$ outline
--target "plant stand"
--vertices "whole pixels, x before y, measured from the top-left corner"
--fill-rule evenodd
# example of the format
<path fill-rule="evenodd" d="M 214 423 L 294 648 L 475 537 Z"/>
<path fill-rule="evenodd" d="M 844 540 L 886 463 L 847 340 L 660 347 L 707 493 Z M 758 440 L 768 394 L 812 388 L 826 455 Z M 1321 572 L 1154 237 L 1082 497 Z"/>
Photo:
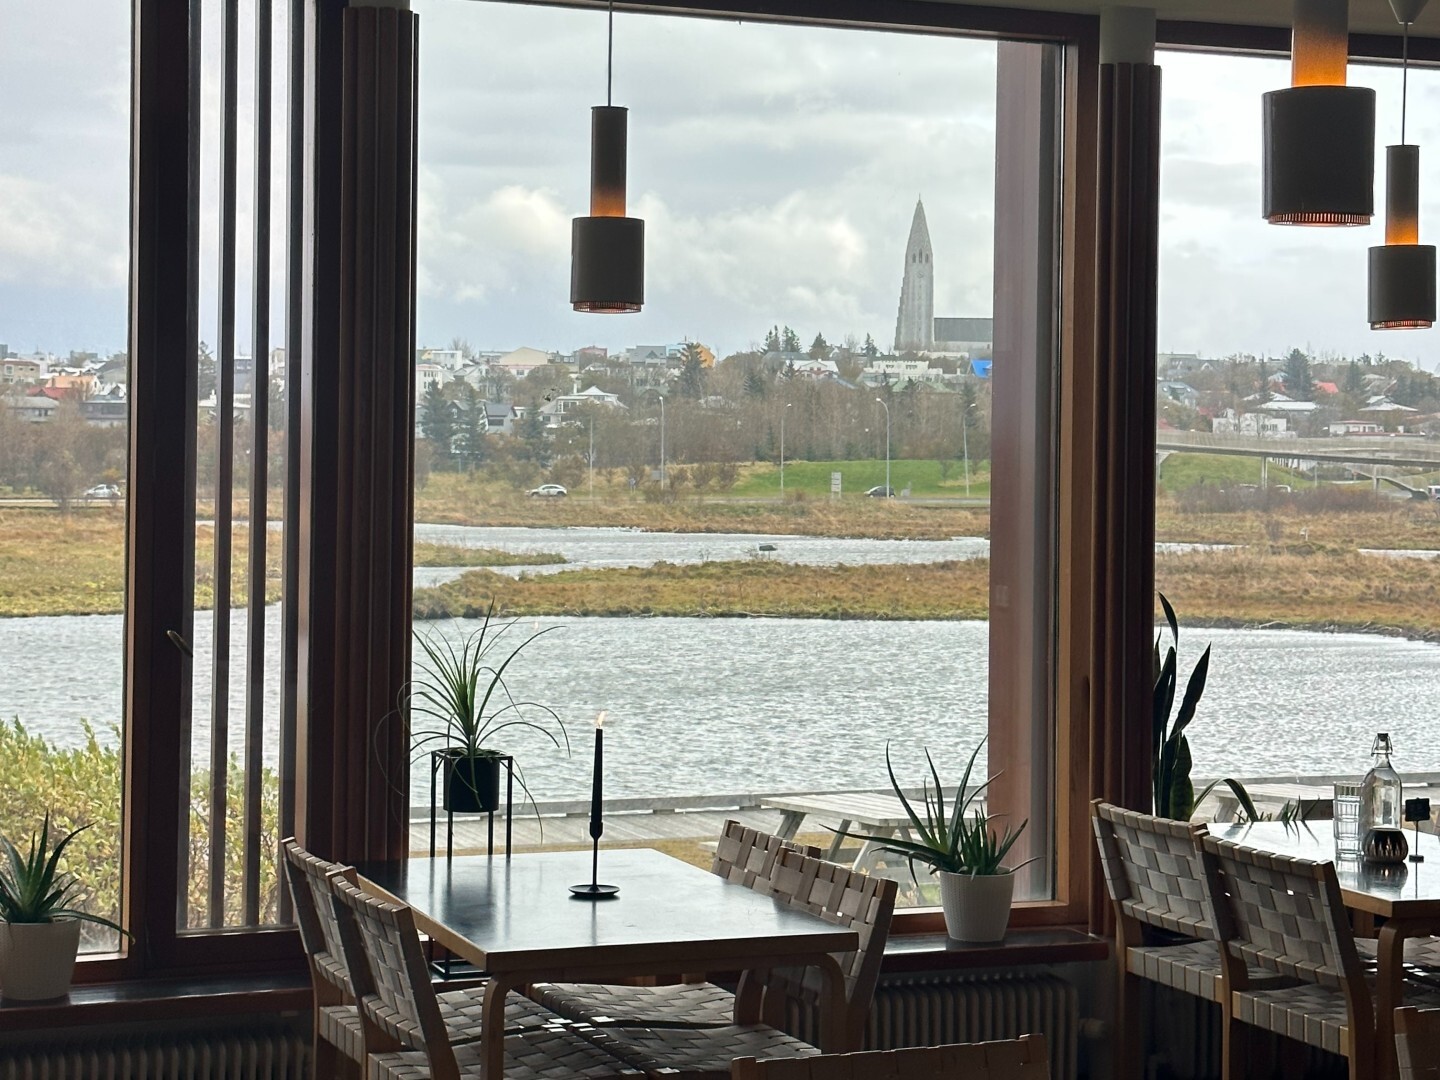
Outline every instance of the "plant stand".
<path fill-rule="evenodd" d="M 437 852 L 437 803 L 438 779 L 443 759 L 443 751 L 431 751 L 431 765 L 430 840 L 430 857 L 435 859 Z M 505 858 L 510 858 L 512 846 L 514 760 L 512 756 L 504 756 L 499 759 L 506 771 L 505 814 Z M 453 854 L 454 812 L 447 810 L 446 856 L 448 861 Z M 487 812 L 487 854 L 493 856 L 494 842 L 494 810 Z"/>

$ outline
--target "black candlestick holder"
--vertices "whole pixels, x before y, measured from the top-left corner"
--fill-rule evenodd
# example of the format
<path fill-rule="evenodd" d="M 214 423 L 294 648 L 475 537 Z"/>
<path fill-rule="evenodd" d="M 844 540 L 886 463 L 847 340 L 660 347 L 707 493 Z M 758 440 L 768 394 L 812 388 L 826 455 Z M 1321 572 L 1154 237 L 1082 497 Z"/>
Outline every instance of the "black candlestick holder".
<path fill-rule="evenodd" d="M 573 898 L 592 900 L 603 900 L 618 897 L 619 887 L 615 885 L 598 883 L 598 849 L 600 838 L 603 833 L 603 824 L 592 820 L 590 831 L 592 839 L 592 882 L 573 885 L 569 888 Z"/>
<path fill-rule="evenodd" d="M 1404 805 L 1404 817 L 1406 822 L 1413 824 L 1415 832 L 1415 849 L 1409 857 L 1409 861 L 1415 863 L 1425 862 L 1425 857 L 1418 852 L 1419 844 L 1419 823 L 1428 821 L 1430 816 L 1430 802 L 1428 798 L 1407 799 Z"/>

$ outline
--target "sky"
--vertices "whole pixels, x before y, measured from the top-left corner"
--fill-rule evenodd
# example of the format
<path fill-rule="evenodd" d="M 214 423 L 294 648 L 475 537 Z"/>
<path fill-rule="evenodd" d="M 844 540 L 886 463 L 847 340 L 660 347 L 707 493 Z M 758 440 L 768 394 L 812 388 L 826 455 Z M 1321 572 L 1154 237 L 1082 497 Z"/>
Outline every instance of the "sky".
<path fill-rule="evenodd" d="M 442 346 L 459 337 L 477 349 L 609 347 L 697 339 L 724 355 L 757 344 L 771 325 L 792 325 L 803 339 L 893 341 L 905 240 L 917 197 L 923 197 L 935 252 L 937 316 L 991 315 L 995 46 L 981 41 L 621 14 L 615 20 L 614 102 L 630 108 L 629 207 L 647 223 L 647 304 L 638 316 L 577 315 L 568 306 L 570 219 L 587 211 L 589 109 L 605 96 L 604 13 L 462 0 L 414 0 L 421 27 L 419 261 L 419 343 Z M 1437 367 L 1440 331 L 1373 333 L 1365 323 L 1365 249 L 1383 240 L 1381 220 L 1366 229 L 1319 230 L 1270 227 L 1259 216 L 1260 95 L 1288 82 L 1287 62 L 1161 53 L 1164 85 L 1159 343 L 1166 352 L 1282 354 L 1297 345 L 1320 355 L 1385 352 Z M 0 284 L 0 341 L 16 351 L 124 348 L 128 127 L 128 18 L 120 0 L 76 0 L 59 8 L 9 4 L 0 49 Z M 1440 71 L 1411 77 L 1410 139 L 1435 150 L 1422 153 L 1422 239 L 1439 239 Z M 1352 81 L 1378 88 L 1378 142 L 1398 141 L 1400 79 L 1396 71 L 1352 67 Z M 214 344 L 215 235 L 211 228 L 202 247 L 202 337 Z M 216 206 L 214 124 L 204 153 L 203 206 Z M 249 253 L 241 243 L 241 311 L 249 304 Z M 206 104 L 215 112 L 214 64 L 207 64 Z M 249 193 L 241 186 L 241 236 L 249 228 Z M 248 49 L 242 51 L 242 99 L 250 93 Z M 237 346 L 247 353 L 250 335 L 242 324 Z M 242 0 L 242 27 L 254 16 Z"/>

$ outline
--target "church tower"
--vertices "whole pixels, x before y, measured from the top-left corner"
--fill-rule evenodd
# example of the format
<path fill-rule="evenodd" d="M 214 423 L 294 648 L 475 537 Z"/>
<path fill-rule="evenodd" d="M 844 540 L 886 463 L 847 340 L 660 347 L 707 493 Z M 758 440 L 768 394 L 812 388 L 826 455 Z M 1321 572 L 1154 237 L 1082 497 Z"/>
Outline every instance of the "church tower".
<path fill-rule="evenodd" d="M 906 249 L 894 347 L 896 352 L 930 350 L 934 345 L 934 317 L 932 248 L 922 200 L 917 200 Z"/>

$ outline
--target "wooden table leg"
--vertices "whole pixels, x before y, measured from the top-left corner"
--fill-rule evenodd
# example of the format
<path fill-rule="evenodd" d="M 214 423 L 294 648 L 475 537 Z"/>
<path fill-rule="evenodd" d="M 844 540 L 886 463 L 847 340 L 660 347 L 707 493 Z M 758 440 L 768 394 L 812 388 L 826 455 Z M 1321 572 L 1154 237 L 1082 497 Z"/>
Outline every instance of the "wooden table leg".
<path fill-rule="evenodd" d="M 859 1049 L 857 1033 L 848 1030 L 844 976 L 834 956 L 826 954 L 815 963 L 822 977 L 822 988 L 818 1003 L 820 1028 L 819 1033 L 819 1047 L 825 1053 L 844 1053 Z"/>
<path fill-rule="evenodd" d="M 803 812 L 791 810 L 782 811 L 782 817 L 776 834 L 780 839 L 788 841 L 793 840 L 805 816 Z"/>
<path fill-rule="evenodd" d="M 1395 1080 L 1398 1068 L 1395 1055 L 1393 1017 L 1394 1010 L 1403 1003 L 1403 947 L 1408 928 L 1403 920 L 1391 919 L 1379 931 L 1377 943 L 1378 968 L 1375 986 L 1376 1006 L 1375 1076 L 1380 1080 Z"/>
<path fill-rule="evenodd" d="M 825 857 L 827 861 L 836 861 L 844 839 L 843 834 L 851 828 L 852 823 L 851 819 L 842 819 L 834 833 Z"/>
<path fill-rule="evenodd" d="M 486 1080 L 499 1080 L 503 1076 L 506 1026 L 505 1009 L 508 993 L 525 985 L 531 979 L 512 975 L 492 977 L 483 990 L 480 1049 L 482 1053 L 482 1077 Z"/>

